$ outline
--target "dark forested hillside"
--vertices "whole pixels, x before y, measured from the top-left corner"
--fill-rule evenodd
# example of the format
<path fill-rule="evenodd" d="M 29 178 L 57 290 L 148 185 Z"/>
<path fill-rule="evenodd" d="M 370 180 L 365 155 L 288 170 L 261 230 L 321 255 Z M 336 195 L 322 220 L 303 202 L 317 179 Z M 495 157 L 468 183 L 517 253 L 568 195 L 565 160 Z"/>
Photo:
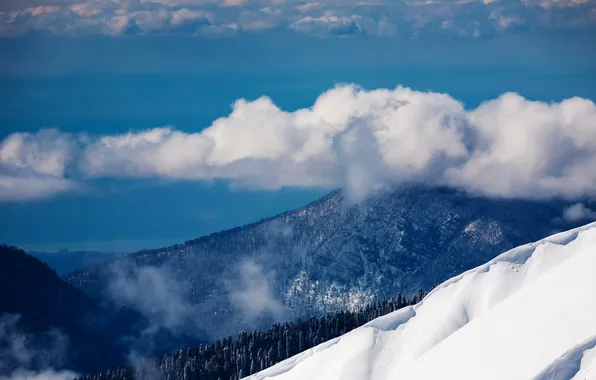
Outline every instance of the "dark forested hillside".
<path fill-rule="evenodd" d="M 241 332 L 235 340 L 231 338 L 217 340 L 214 344 L 208 344 L 177 351 L 173 354 L 141 362 L 133 367 L 123 367 L 97 374 L 82 376 L 77 380 L 236 380 L 262 370 L 312 347 L 344 334 L 376 318 L 416 302 L 423 297 L 422 291 L 409 302 L 401 295 L 390 300 L 377 302 L 356 311 L 344 311 L 328 314 L 318 318 L 313 317 L 307 320 L 288 323 L 276 324 L 267 331 L 259 331 Z"/>
<path fill-rule="evenodd" d="M 84 371 L 104 369 L 108 366 L 124 363 L 127 350 L 118 337 L 126 336 L 142 326 L 142 320 L 136 312 L 122 309 L 114 310 L 91 299 L 79 290 L 66 283 L 46 264 L 17 248 L 0 244 L 0 340 L 0 375 L 18 367 L 27 367 L 33 369 L 48 366 Z"/>

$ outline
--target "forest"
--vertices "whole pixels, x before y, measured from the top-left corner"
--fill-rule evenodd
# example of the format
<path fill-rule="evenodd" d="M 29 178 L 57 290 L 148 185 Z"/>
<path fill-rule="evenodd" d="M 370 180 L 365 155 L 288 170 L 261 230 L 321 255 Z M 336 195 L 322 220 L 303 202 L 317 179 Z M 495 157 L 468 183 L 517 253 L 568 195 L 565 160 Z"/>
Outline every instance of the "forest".
<path fill-rule="evenodd" d="M 319 317 L 312 317 L 306 320 L 276 324 L 266 331 L 242 331 L 235 340 L 230 337 L 219 340 L 212 344 L 203 344 L 197 347 L 177 351 L 173 354 L 141 361 L 133 366 L 123 367 L 96 374 L 81 376 L 78 380 L 237 380 L 260 371 L 315 346 L 344 334 L 376 318 L 416 303 L 426 295 L 421 291 L 409 301 L 401 295 L 388 300 L 378 301 L 355 311 L 344 311 L 332 313 Z"/>

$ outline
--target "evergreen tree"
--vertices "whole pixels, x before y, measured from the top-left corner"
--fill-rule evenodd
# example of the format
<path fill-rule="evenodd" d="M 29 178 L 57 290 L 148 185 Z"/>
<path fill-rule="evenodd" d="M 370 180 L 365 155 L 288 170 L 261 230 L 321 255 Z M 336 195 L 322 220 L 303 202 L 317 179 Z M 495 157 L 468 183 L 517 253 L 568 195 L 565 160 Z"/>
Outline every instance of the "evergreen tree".
<path fill-rule="evenodd" d="M 81 376 L 78 380 L 237 380 L 262 370 L 301 352 L 354 329 L 373 319 L 406 306 L 416 300 L 421 300 L 425 294 L 421 290 L 410 302 L 400 294 L 395 298 L 370 304 L 356 311 L 342 311 L 295 322 L 274 324 L 268 331 L 255 330 L 250 332 L 242 331 L 234 341 L 231 337 L 218 340 L 213 344 L 203 344 L 198 347 L 179 351 L 139 363 L 134 367 L 119 368 L 94 375 Z"/>

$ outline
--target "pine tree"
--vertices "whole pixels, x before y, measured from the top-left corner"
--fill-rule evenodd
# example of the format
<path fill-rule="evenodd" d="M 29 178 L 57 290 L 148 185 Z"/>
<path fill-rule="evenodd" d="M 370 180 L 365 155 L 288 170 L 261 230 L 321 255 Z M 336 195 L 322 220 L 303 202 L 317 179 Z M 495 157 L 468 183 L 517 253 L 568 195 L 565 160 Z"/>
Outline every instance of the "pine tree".
<path fill-rule="evenodd" d="M 414 301 L 423 298 L 424 292 L 419 292 L 410 303 L 400 293 L 396 298 L 371 304 L 353 312 L 342 311 L 295 322 L 274 324 L 268 331 L 254 330 L 250 332 L 242 331 L 234 341 L 231 337 L 219 340 L 212 344 L 202 344 L 198 347 L 179 350 L 170 355 L 155 358 L 151 361 L 142 361 L 135 367 L 119 368 L 95 375 L 88 375 L 78 378 L 82 380 L 195 380 L 236 380 L 266 368 L 329 339 L 339 336 L 377 317 L 401 308 Z"/>

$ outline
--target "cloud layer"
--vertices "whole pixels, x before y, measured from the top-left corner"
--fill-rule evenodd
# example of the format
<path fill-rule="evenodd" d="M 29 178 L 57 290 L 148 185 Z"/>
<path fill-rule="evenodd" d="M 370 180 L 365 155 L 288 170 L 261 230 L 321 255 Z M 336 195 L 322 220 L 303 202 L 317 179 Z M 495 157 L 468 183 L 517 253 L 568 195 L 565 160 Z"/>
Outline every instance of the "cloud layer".
<path fill-rule="evenodd" d="M 231 35 L 267 30 L 286 30 L 318 36 L 362 34 L 360 35 L 418 37 L 428 35 L 452 35 L 476 38 L 522 30 L 549 31 L 571 31 L 594 32 L 596 24 L 596 0 L 451 0 L 445 1 L 413 0 L 364 2 L 353 0 L 344 1 L 252 0 L 96 0 L 87 1 L 73 0 L 7 0 L 0 9 L 0 35 L 20 35 L 30 33 L 46 33 L 66 35 L 102 34 L 106 35 L 165 34 Z"/>
<path fill-rule="evenodd" d="M 242 99 L 235 102 L 229 115 L 215 121 L 201 132 L 188 133 L 165 127 L 116 135 L 94 136 L 65 134 L 55 130 L 43 130 L 35 134 L 15 133 L 0 143 L 0 187 L 3 200 L 34 198 L 72 190 L 88 179 L 109 177 L 132 178 L 160 178 L 197 181 L 226 180 L 233 186 L 263 189 L 277 189 L 283 187 L 344 187 L 355 201 L 383 186 L 407 182 L 420 182 L 449 186 L 489 196 L 532 198 L 589 196 L 596 194 L 596 105 L 591 100 L 572 98 L 556 103 L 534 102 L 511 92 L 482 104 L 476 109 L 466 110 L 461 102 L 445 94 L 420 92 L 405 88 L 365 90 L 354 85 L 342 85 L 322 93 L 312 107 L 290 112 L 280 109 L 266 96 L 250 102 Z M 23 190 L 29 182 L 33 190 Z"/>

